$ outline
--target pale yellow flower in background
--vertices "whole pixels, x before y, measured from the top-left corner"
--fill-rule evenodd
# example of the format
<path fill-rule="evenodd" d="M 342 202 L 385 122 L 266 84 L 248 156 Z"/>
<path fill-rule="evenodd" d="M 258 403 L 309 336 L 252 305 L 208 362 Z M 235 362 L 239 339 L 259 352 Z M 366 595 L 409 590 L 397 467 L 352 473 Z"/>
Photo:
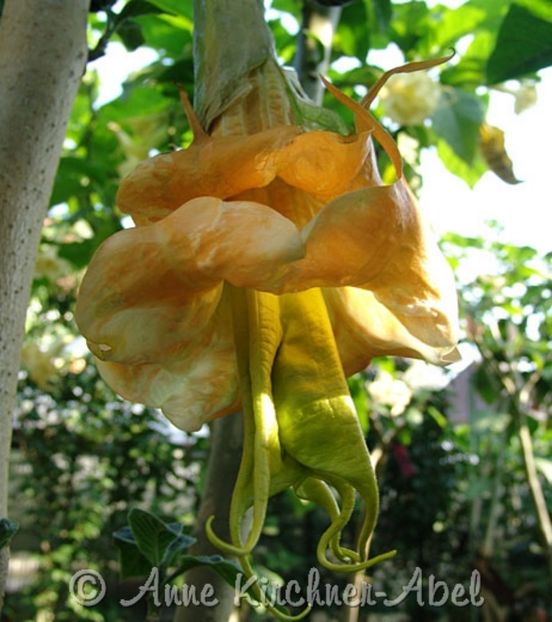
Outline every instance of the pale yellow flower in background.
<path fill-rule="evenodd" d="M 46 244 L 40 246 L 35 266 L 34 278 L 45 278 L 54 282 L 70 273 L 71 269 L 67 261 L 59 257 L 57 251 L 57 246 Z"/>
<path fill-rule="evenodd" d="M 35 341 L 28 341 L 24 343 L 21 352 L 21 363 L 26 369 L 32 381 L 41 389 L 45 391 L 50 390 L 58 374 L 58 372 L 52 356 L 50 352 L 41 350 Z"/>
<path fill-rule="evenodd" d="M 403 413 L 410 402 L 412 396 L 412 392 L 408 385 L 402 380 L 394 378 L 389 372 L 383 370 L 379 370 L 374 381 L 367 384 L 367 388 L 370 395 L 375 402 L 381 405 L 390 407 L 391 416 L 397 416 Z"/>
<path fill-rule="evenodd" d="M 126 159 L 117 169 L 119 174 L 122 178 L 131 173 L 136 167 L 140 163 L 149 156 L 151 151 L 157 147 L 166 137 L 166 113 L 159 113 L 140 117 L 135 117 L 125 120 L 125 124 L 131 127 L 132 134 L 128 133 L 122 126 L 115 122 L 108 123 L 108 128 L 114 133 L 118 140 Z"/>
<path fill-rule="evenodd" d="M 31 380 L 43 391 L 51 391 L 57 380 L 68 373 L 81 373 L 86 366 L 86 360 L 83 355 L 83 348 L 80 342 L 82 338 L 76 338 L 69 334 L 61 335 L 45 334 L 38 338 L 26 339 L 21 351 L 21 364 L 27 371 Z"/>
<path fill-rule="evenodd" d="M 419 360 L 412 363 L 402 376 L 402 380 L 414 391 L 419 390 L 440 390 L 446 387 L 450 381 L 448 374 L 440 367 Z"/>
<path fill-rule="evenodd" d="M 403 126 L 421 125 L 425 119 L 431 116 L 437 107 L 441 91 L 441 86 L 425 73 L 405 73 L 392 76 L 381 90 L 380 99 L 386 116 Z"/>

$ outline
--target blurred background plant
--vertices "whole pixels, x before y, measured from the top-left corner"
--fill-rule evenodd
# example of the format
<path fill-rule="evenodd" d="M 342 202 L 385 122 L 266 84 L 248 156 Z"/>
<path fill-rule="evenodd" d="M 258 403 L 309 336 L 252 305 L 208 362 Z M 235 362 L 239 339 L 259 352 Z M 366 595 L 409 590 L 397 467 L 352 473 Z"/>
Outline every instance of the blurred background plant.
<path fill-rule="evenodd" d="M 177 83 L 193 94 L 191 2 L 176 0 L 92 1 L 89 30 L 90 63 L 76 100 L 43 233 L 28 314 L 14 435 L 12 509 L 22 528 L 13 541 L 5 620 L 45 622 L 80 619 L 104 621 L 143 620 L 143 608 L 123 609 L 116 603 L 136 586 L 118 579 L 118 558 L 111 533 L 125 524 L 129 508 L 137 505 L 170 520 L 177 518 L 191 533 L 204 480 L 209 431 L 184 435 L 154 411 L 119 400 L 101 381 L 73 321 L 73 310 L 78 282 L 96 247 L 115 231 L 131 224 L 113 205 L 119 179 L 147 156 L 188 144 L 192 138 L 179 102 Z M 472 569 L 480 570 L 485 604 L 482 609 L 420 606 L 413 595 L 392 611 L 413 620 L 545 620 L 551 617 L 552 543 L 549 514 L 552 503 L 552 475 L 550 414 L 552 373 L 551 253 L 508 243 L 498 222 L 470 237 L 449 233 L 442 246 L 456 271 L 461 292 L 464 362 L 444 370 L 417 361 L 375 360 L 368 370 L 350 379 L 351 390 L 378 469 L 383 507 L 374 545 L 376 550 L 399 549 L 397 558 L 374 569 L 372 578 L 378 587 L 396 595 L 417 566 L 447 581 L 467 584 Z M 279 56 L 285 64 L 302 55 L 296 67 L 304 84 L 320 69 L 349 94 L 360 99 L 399 53 L 400 62 L 444 55 L 456 46 L 457 56 L 440 69 L 392 78 L 375 110 L 400 144 L 413 188 L 419 191 L 443 171 L 419 174 L 425 153 L 437 153 L 446 168 L 471 186 L 493 173 L 513 186 L 517 181 L 502 130 L 488 125 L 485 115 L 494 92 L 509 95 L 518 114 L 536 103 L 543 69 L 552 62 L 552 17 L 547 0 L 473 0 L 451 3 L 355 0 L 330 7 L 307 0 L 276 0 L 266 5 Z M 318 538 L 325 525 L 319 513 L 283 494 L 273 500 L 258 557 L 259 569 L 271 567 L 281 580 L 306 580 Z M 110 584 L 109 598 L 94 608 L 80 607 L 68 593 L 69 578 L 79 568 L 98 568 Z M 95 67 L 106 60 L 118 76 L 113 57 L 141 67 L 126 77 L 120 94 Z M 323 619 L 377 619 L 392 612 L 375 608 L 360 612 L 325 610 Z M 243 607 L 240 619 L 261 619 L 263 615 Z M 324 105 L 337 107 L 329 97 Z"/>

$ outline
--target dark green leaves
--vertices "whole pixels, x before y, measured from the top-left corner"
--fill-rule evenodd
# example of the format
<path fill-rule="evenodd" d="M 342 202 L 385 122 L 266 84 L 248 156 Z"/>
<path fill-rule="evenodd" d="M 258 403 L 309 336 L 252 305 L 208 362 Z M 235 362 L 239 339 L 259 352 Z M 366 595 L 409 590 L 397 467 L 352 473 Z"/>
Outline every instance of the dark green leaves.
<path fill-rule="evenodd" d="M 118 530 L 113 534 L 117 545 L 120 551 L 121 571 L 123 577 L 148 575 L 153 567 L 164 571 L 170 566 L 181 563 L 181 555 L 194 543 L 195 539 L 183 533 L 183 526 L 179 523 L 166 523 L 155 515 L 134 507 L 129 513 L 128 518 L 129 525 Z"/>
<path fill-rule="evenodd" d="M 120 23 L 130 18 L 137 17 L 143 15 L 161 13 L 164 11 L 153 3 L 146 0 L 131 0 L 116 17 L 116 21 Z"/>
<path fill-rule="evenodd" d="M 116 0 L 91 0 L 90 8 L 90 12 L 94 12 L 103 11 L 109 9 L 114 4 Z M 0 4 L 4 1 L 0 0 Z"/>
<path fill-rule="evenodd" d="M 390 23 L 392 15 L 393 8 L 390 0 L 372 0 L 373 10 L 375 14 L 378 26 L 381 31 L 386 31 Z"/>
<path fill-rule="evenodd" d="M 524 0 L 511 5 L 499 31 L 495 47 L 487 63 L 487 81 L 492 84 L 521 76 L 528 73 L 533 72 L 552 64 L 552 6 L 548 0 Z"/>
<path fill-rule="evenodd" d="M 177 577 L 198 566 L 208 567 L 218 574 L 233 588 L 238 584 L 242 571 L 236 564 L 218 555 L 191 555 L 187 553 L 188 548 L 194 543 L 195 539 L 183 533 L 183 525 L 179 523 L 167 523 L 151 513 L 134 507 L 128 514 L 129 525 L 117 530 L 113 535 L 120 552 L 121 574 L 123 578 L 149 576 L 153 569 L 158 569 L 163 584 L 169 583 Z"/>
<path fill-rule="evenodd" d="M 18 530 L 18 524 L 6 518 L 2 518 L 0 521 L 0 549 L 1 549 L 8 544 Z"/>
<path fill-rule="evenodd" d="M 346 55 L 356 57 L 364 64 L 370 45 L 370 39 L 369 18 L 364 3 L 359 2 L 348 6 L 343 9 L 338 27 L 336 33 L 334 47 Z"/>
<path fill-rule="evenodd" d="M 124 45 L 130 50 L 136 49 L 145 42 L 139 24 L 132 20 L 137 17 L 149 14 L 161 13 L 164 11 L 147 0 L 131 0 L 125 6 L 120 13 L 116 14 L 111 11 L 107 11 L 108 19 L 105 27 L 105 31 L 94 48 L 89 53 L 89 61 L 95 60 L 104 54 L 109 41 L 114 34 L 118 33 Z"/>
<path fill-rule="evenodd" d="M 163 521 L 153 514 L 134 507 L 128 514 L 129 526 L 137 547 L 152 566 L 167 566 L 172 562 L 176 553 L 189 547 L 195 541 L 191 537 L 182 535 L 183 526 L 179 524 L 168 524 Z"/>
<path fill-rule="evenodd" d="M 192 1 L 174 0 L 149 0 L 155 5 L 164 12 L 171 14 L 180 15 L 192 19 L 193 17 Z"/>
<path fill-rule="evenodd" d="M 130 528 L 126 526 L 114 532 L 113 536 L 119 550 L 121 574 L 122 578 L 137 577 L 144 577 L 149 575 L 152 569 L 152 565 L 139 549 L 135 538 Z"/>
<path fill-rule="evenodd" d="M 118 32 L 120 39 L 128 50 L 131 51 L 135 50 L 143 44 L 145 40 L 140 27 L 135 21 L 126 21 L 119 27 Z"/>

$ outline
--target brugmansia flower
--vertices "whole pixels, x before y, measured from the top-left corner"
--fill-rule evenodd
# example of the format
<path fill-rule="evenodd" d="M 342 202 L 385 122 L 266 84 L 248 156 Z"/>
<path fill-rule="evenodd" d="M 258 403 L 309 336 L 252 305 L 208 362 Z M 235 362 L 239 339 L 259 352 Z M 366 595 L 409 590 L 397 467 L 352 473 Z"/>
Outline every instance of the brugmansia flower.
<path fill-rule="evenodd" d="M 408 73 L 406 74 L 392 76 L 381 92 L 380 96 L 385 114 L 394 121 L 404 126 L 419 125 L 427 118 L 431 116 L 437 107 L 441 91 L 440 85 L 424 73 Z"/>
<path fill-rule="evenodd" d="M 183 430 L 196 430 L 207 421 L 241 409 L 244 417 L 244 453 L 234 492 L 230 519 L 231 543 L 225 543 L 207 526 L 211 540 L 226 552 L 238 555 L 246 571 L 251 571 L 247 557 L 259 538 L 269 497 L 287 488 L 325 508 L 331 523 L 318 545 L 318 560 L 327 568 L 350 571 L 367 567 L 379 559 L 364 558 L 379 506 L 375 478 L 345 377 L 365 367 L 373 356 L 387 354 L 420 358 L 439 364 L 456 360 L 456 298 L 452 275 L 403 177 L 401 160 L 394 142 L 367 110 L 328 84 L 330 91 L 355 114 L 356 132 L 346 137 L 326 130 L 308 131 L 295 121 L 280 70 L 270 61 L 251 74 L 249 91 L 224 112 L 207 135 L 188 109 L 195 136 L 190 148 L 157 156 L 141 164 L 120 186 L 117 205 L 133 217 L 138 227 L 117 233 L 100 246 L 82 283 L 76 316 L 105 380 L 125 398 L 161 408 L 168 418 Z M 365 502 L 365 518 L 355 550 L 343 547 L 339 537 L 353 510 L 356 490 Z M 376 166 L 373 138 L 380 142 L 396 170 L 396 182 L 383 186 Z M 246 538 L 242 535 L 243 516 L 251 506 L 254 520 Z"/>

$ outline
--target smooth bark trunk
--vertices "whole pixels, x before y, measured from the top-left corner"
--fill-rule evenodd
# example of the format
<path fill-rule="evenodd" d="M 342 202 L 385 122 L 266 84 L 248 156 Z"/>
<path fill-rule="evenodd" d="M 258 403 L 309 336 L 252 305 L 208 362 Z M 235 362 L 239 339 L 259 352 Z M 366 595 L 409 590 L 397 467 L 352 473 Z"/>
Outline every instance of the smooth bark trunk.
<path fill-rule="evenodd" d="M 46 213 L 71 108 L 86 62 L 86 24 L 89 0 L 6 0 L 0 22 L 0 327 L 0 518 L 8 515 L 8 474 L 13 410 L 15 400 L 21 343 L 41 226 Z M 6 546 L 0 553 L 0 611 L 2 606 L 9 551 Z"/>
<path fill-rule="evenodd" d="M 321 104 L 324 88 L 319 76 L 327 74 L 330 62 L 333 37 L 338 25 L 342 10 L 340 6 L 324 7 L 312 0 L 305 0 L 303 7 L 302 22 L 294 64 L 299 80 L 307 95 L 317 104 Z"/>
<path fill-rule="evenodd" d="M 230 540 L 228 520 L 233 489 L 240 462 L 242 450 L 242 433 L 241 414 L 239 413 L 216 420 L 212 427 L 211 446 L 206 481 L 198 515 L 195 533 L 197 541 L 189 551 L 193 554 L 209 555 L 222 553 L 209 542 L 205 533 L 205 522 L 211 515 L 215 515 L 214 528 L 216 533 L 228 541 Z M 197 606 L 181 607 L 176 614 L 175 622 L 228 622 L 234 607 L 234 589 L 220 577 L 207 568 L 198 567 L 186 573 L 186 582 L 188 586 L 194 586 L 198 595 L 206 583 L 212 585 L 218 602 L 216 607 Z"/>

